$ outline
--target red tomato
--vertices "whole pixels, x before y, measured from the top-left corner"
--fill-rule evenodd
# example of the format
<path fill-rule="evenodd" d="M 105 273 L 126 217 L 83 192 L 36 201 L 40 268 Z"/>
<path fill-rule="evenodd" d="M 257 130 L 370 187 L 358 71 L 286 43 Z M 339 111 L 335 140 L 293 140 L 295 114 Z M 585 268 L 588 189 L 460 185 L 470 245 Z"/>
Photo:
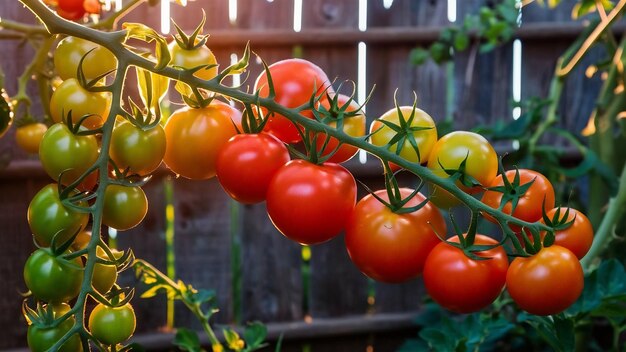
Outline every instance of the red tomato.
<path fill-rule="evenodd" d="M 507 273 L 506 284 L 509 294 L 520 308 L 532 314 L 539 315 L 550 315 L 557 314 L 566 309 L 576 301 L 582 292 L 584 285 L 584 274 L 578 258 L 569 250 L 560 246 L 554 245 L 542 249 L 536 254 L 530 257 L 517 257 L 511 264 Z"/>
<path fill-rule="evenodd" d="M 566 223 L 574 220 L 574 223 L 567 228 L 555 232 L 555 240 L 554 244 L 567 248 L 574 253 L 578 259 L 582 259 L 590 249 L 593 241 L 594 232 L 591 224 L 588 218 L 581 212 L 570 207 Z M 549 210 L 547 213 L 548 218 L 552 219 L 558 209 L 560 209 L 559 220 L 563 219 L 568 208 L 564 207 Z"/>
<path fill-rule="evenodd" d="M 338 164 L 328 163 L 316 165 L 304 160 L 292 160 L 278 170 L 270 183 L 267 194 L 267 212 L 274 225 L 284 236 L 300 243 L 310 245 L 325 242 L 338 235 L 344 228 L 347 219 L 354 208 L 356 200 L 356 183 L 351 173 Z"/>
<path fill-rule="evenodd" d="M 236 132 L 233 121 L 237 119 L 241 120 L 241 112 L 227 104 L 214 100 L 209 106 L 199 109 L 185 107 L 174 112 L 167 121 L 164 129 L 166 136 L 166 150 L 163 159 L 168 168 L 177 174 L 190 179 L 207 179 L 216 175 L 216 160 L 219 151 Z"/>
<path fill-rule="evenodd" d="M 84 12 L 83 5 L 83 1 L 85 0 L 57 0 L 57 6 L 61 9 L 65 11 L 72 12 L 77 12 L 83 10 Z"/>
<path fill-rule="evenodd" d="M 410 213 L 402 214 L 395 213 L 372 195 L 367 195 L 358 202 L 346 225 L 345 241 L 348 253 L 351 259 L 362 272 L 369 277 L 382 282 L 396 283 L 406 281 L 416 277 L 422 273 L 427 255 L 441 241 L 437 235 L 446 236 L 446 227 L 443 217 L 439 212 L 430 202 L 418 210 Z M 409 208 L 417 205 L 426 199 L 421 193 L 417 193 L 404 207 Z M 380 190 L 374 193 L 385 201 L 389 200 L 386 190 Z M 414 191 L 407 188 L 402 188 L 401 193 L 404 198 L 408 196 Z"/>
<path fill-rule="evenodd" d="M 281 141 L 266 132 L 258 134 L 242 134 L 233 136 L 218 153 L 216 165 L 217 175 L 221 185 L 231 197 L 241 203 L 252 204 L 265 200 L 267 191 L 272 178 L 280 168 L 290 160 L 289 152 Z"/>
<path fill-rule="evenodd" d="M 316 138 L 316 148 L 318 152 L 323 151 L 320 155 L 326 156 L 337 149 L 335 153 L 326 162 L 341 163 L 348 161 L 358 152 L 358 148 L 348 144 L 343 144 L 338 148 L 339 142 L 336 138 L 330 137 L 325 148 L 324 143 L 327 136 L 323 133 L 318 133 Z M 360 137 L 365 135 L 365 128 L 366 118 L 362 110 L 359 115 L 348 117 L 344 117 L 343 124 L 343 132 L 353 137 Z M 345 112 L 355 112 L 359 111 L 359 105 L 356 101 L 352 100 L 348 106 L 346 106 L 351 97 L 341 94 L 337 94 L 338 108 L 345 108 Z M 327 109 L 331 108 L 328 99 L 325 97 L 321 99 L 321 105 Z M 336 122 L 331 122 L 329 125 L 336 128 Z"/>
<path fill-rule="evenodd" d="M 313 95 L 317 97 L 331 89 L 329 79 L 322 69 L 307 60 L 299 59 L 287 59 L 275 63 L 269 66 L 275 93 L 275 102 L 288 108 L 296 108 L 308 103 Z M 301 137 L 295 124 L 280 114 L 271 114 L 264 130 L 270 133 L 286 143 L 296 143 L 300 141 Z M 254 90 L 259 92 L 259 96 L 263 98 L 268 97 L 270 92 L 266 74 L 264 70 L 258 77 L 254 86 Z M 305 110 L 300 113 L 308 118 L 313 118 L 312 110 Z M 261 109 L 264 114 L 267 110 Z"/>
<path fill-rule="evenodd" d="M 524 169 L 520 169 L 520 186 L 532 182 L 533 182 L 529 189 L 520 197 L 517 206 L 511 215 L 512 204 L 509 201 L 502 209 L 503 212 L 524 221 L 533 222 L 540 220 L 542 217 L 542 204 L 545 204 L 545 209 L 550 209 L 554 208 L 555 198 L 553 187 L 548 179 L 544 176 L 536 171 Z M 500 207 L 503 193 L 495 191 L 486 191 L 482 198 L 482 202 L 491 207 L 496 209 Z M 489 186 L 494 187 L 503 186 L 503 182 L 502 175 L 498 175 Z M 508 170 L 505 175 L 510 182 L 513 182 L 517 170 Z M 487 214 L 484 215 L 489 221 L 496 222 L 493 218 Z M 511 229 L 518 230 L 518 226 L 511 225 Z"/>
<path fill-rule="evenodd" d="M 440 242 L 428 255 L 424 268 L 424 284 L 429 295 L 440 305 L 449 310 L 460 313 L 470 313 L 483 309 L 494 301 L 500 294 L 505 284 L 508 266 L 508 258 L 505 250 L 501 247 L 474 253 L 479 257 L 491 259 L 483 260 L 475 260 L 467 257 L 462 250 L 445 242 Z M 474 243 L 478 245 L 495 245 L 499 242 L 487 236 L 477 234 Z M 449 241 L 458 243 L 459 239 L 455 236 Z"/>

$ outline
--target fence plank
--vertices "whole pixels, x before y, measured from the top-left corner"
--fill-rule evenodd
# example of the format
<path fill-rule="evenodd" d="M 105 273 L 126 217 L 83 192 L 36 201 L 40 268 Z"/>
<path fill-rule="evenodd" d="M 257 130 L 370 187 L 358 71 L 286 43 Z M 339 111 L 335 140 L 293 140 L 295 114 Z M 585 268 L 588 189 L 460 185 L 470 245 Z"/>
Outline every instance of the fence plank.
<path fill-rule="evenodd" d="M 439 1 L 427 0 L 423 1 L 403 0 L 394 0 L 389 8 L 385 8 L 384 1 L 380 0 L 370 1 L 368 3 L 368 27 L 391 27 L 414 26 L 426 27 L 429 26 L 440 26 L 446 22 L 447 5 L 447 1 Z"/>

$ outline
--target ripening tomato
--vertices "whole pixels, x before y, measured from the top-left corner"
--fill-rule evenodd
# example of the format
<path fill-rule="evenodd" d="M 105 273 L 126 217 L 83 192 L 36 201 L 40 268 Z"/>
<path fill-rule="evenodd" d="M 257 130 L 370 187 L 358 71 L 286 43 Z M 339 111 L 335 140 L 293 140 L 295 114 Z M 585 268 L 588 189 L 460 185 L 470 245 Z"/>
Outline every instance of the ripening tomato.
<path fill-rule="evenodd" d="M 56 343 L 68 332 L 70 331 L 75 323 L 75 318 L 71 316 L 54 327 L 47 327 L 42 325 L 38 325 L 34 323 L 29 325 L 27 333 L 27 343 L 31 352 L 43 352 L 47 351 Z M 79 335 L 73 335 L 68 341 L 64 343 L 58 351 L 61 352 L 83 352 L 82 346 Z M 70 310 L 69 305 L 62 303 L 50 306 L 46 305 L 43 309 L 53 309 L 53 318 L 57 319 L 61 317 Z"/>
<path fill-rule="evenodd" d="M 116 265 L 109 265 L 102 263 L 95 263 L 94 270 L 92 280 L 92 285 L 95 290 L 101 294 L 105 294 L 112 288 L 116 281 L 118 276 L 117 269 Z M 101 247 L 97 247 L 97 257 L 108 261 L 112 260 L 107 256 L 105 251 Z M 116 255 L 116 251 L 111 250 L 114 255 Z"/>
<path fill-rule="evenodd" d="M 85 228 L 89 219 L 89 214 L 85 213 L 81 213 L 73 209 L 67 208 L 63 205 L 59 197 L 57 188 L 58 184 L 49 184 L 40 190 L 33 198 L 29 205 L 27 217 L 31 232 L 39 245 L 49 247 L 53 239 L 56 235 L 55 244 L 59 246 L 67 241 L 78 232 Z M 86 206 L 86 203 L 81 203 L 82 206 Z"/>
<path fill-rule="evenodd" d="M 100 76 L 116 68 L 117 60 L 113 54 L 108 49 L 89 41 L 79 38 L 69 36 L 60 41 L 54 53 L 53 57 L 55 69 L 60 78 L 64 80 L 71 78 L 77 78 L 77 71 L 80 60 L 84 57 L 82 67 L 85 77 L 88 81 Z"/>
<path fill-rule="evenodd" d="M 356 182 L 350 172 L 338 164 L 328 163 L 317 165 L 304 160 L 292 160 L 279 169 L 271 180 L 267 194 L 267 212 L 275 227 L 286 237 L 302 244 L 310 245 L 325 242 L 338 235 L 344 228 L 347 219 L 354 208 L 356 200 Z"/>
<path fill-rule="evenodd" d="M 56 303 L 67 302 L 75 298 L 79 293 L 83 277 L 82 262 L 80 258 L 76 258 L 70 261 L 54 255 L 50 249 L 38 249 L 32 253 L 26 262 L 23 273 L 25 282 L 27 286 L 35 298 L 47 302 Z"/>
<path fill-rule="evenodd" d="M 172 41 L 168 46 L 171 54 L 172 59 L 170 65 L 187 69 L 191 69 L 203 66 L 216 65 L 210 68 L 201 68 L 193 74 L 200 79 L 209 80 L 215 77 L 218 73 L 218 68 L 216 58 L 212 51 L 205 45 L 197 47 L 198 48 L 188 49 L 182 48 L 176 41 Z"/>
<path fill-rule="evenodd" d="M 112 307 L 104 305 L 100 303 L 92 311 L 89 318 L 89 329 L 94 337 L 99 341 L 107 345 L 115 345 L 125 341 L 133 335 L 136 327 L 136 320 L 134 311 L 130 303 L 117 307 Z"/>
<path fill-rule="evenodd" d="M 478 134 L 472 132 L 462 131 L 456 131 L 448 134 L 439 139 L 432 149 L 431 153 L 428 160 L 428 167 L 437 175 L 441 177 L 447 177 L 447 173 L 443 170 L 452 170 L 459 169 L 465 159 L 465 165 L 464 174 L 472 178 L 484 186 L 489 186 L 496 176 L 498 168 L 498 161 L 497 156 L 493 148 L 485 138 Z M 442 208 L 448 208 L 459 203 L 457 199 L 447 191 L 436 186 L 432 186 L 431 199 L 436 205 Z M 470 193 L 476 193 L 480 191 L 480 187 L 469 188 L 459 184 L 464 191 Z"/>
<path fill-rule="evenodd" d="M 342 131 L 352 137 L 361 137 L 365 135 L 365 128 L 366 118 L 358 103 L 348 96 L 341 94 L 337 94 L 338 107 L 346 112 L 360 112 L 356 116 L 344 117 Z M 322 156 L 326 156 L 334 151 L 334 154 L 326 161 L 334 163 L 342 163 L 351 159 L 359 150 L 358 148 L 348 144 L 343 144 L 339 147 L 339 142 L 335 137 L 330 137 L 324 148 L 324 144 L 327 136 L 323 133 L 317 133 L 316 142 L 316 146 L 317 150 Z M 327 109 L 332 109 L 328 100 L 325 95 L 320 102 L 323 107 Z M 329 126 L 336 128 L 337 122 L 331 122 Z M 350 101 L 349 105 L 346 104 Z"/>
<path fill-rule="evenodd" d="M 520 185 L 525 185 L 532 181 L 532 184 L 520 198 L 516 207 L 511 214 L 512 202 L 507 202 L 502 209 L 503 212 L 524 221 L 533 222 L 540 220 L 542 217 L 542 205 L 546 209 L 550 209 L 554 208 L 555 198 L 553 187 L 548 179 L 544 176 L 536 171 L 524 169 L 519 169 L 520 181 Z M 497 209 L 501 206 L 501 202 L 503 193 L 489 190 L 483 193 L 482 202 L 491 207 Z M 496 187 L 504 185 L 502 175 L 498 175 L 488 187 Z M 507 179 L 511 182 L 515 179 L 516 170 L 508 170 L 506 174 Z M 486 218 L 491 221 L 495 221 L 491 216 L 485 214 Z M 511 229 L 518 230 L 519 226 L 511 225 Z"/>
<path fill-rule="evenodd" d="M 555 240 L 554 244 L 569 249 L 578 259 L 582 259 L 590 249 L 592 245 L 594 233 L 592 226 L 588 218 L 581 212 L 570 207 L 569 210 L 566 222 L 575 221 L 568 227 L 561 230 L 555 231 Z M 546 214 L 549 219 L 553 219 L 555 213 L 559 210 L 559 220 L 562 220 L 569 209 L 565 207 L 550 209 Z M 543 224 L 543 219 L 541 221 Z"/>
<path fill-rule="evenodd" d="M 537 315 L 550 315 L 557 314 L 566 309 L 576 301 L 582 292 L 584 285 L 584 274 L 579 260 L 572 252 L 565 248 L 557 245 L 542 248 L 538 253 L 530 257 L 516 257 L 510 265 L 507 275 L 506 284 L 509 294 L 519 307 L 529 313 Z"/>
<path fill-rule="evenodd" d="M 91 115 L 81 123 L 88 129 L 95 129 L 101 127 L 108 117 L 111 106 L 111 94 L 107 92 L 91 92 L 82 87 L 77 79 L 71 78 L 62 82 L 53 93 L 50 100 L 50 113 L 53 121 L 58 123 L 66 120 L 71 110 L 71 115 L 72 123 L 75 124 L 85 115 Z"/>
<path fill-rule="evenodd" d="M 128 186 L 109 184 L 104 193 L 104 204 L 102 218 L 102 223 L 107 226 L 111 227 L 118 230 L 128 230 L 138 225 L 144 218 L 147 213 L 148 206 L 148 202 L 145 194 L 141 188 L 137 186 Z"/>
<path fill-rule="evenodd" d="M 252 204 L 265 200 L 270 181 L 279 169 L 290 160 L 289 152 L 283 143 L 272 135 L 263 132 L 258 134 L 241 134 L 232 136 L 218 153 L 216 164 L 216 172 L 220 183 L 226 192 L 234 199 L 241 203 Z"/>
<path fill-rule="evenodd" d="M 175 173 L 187 178 L 198 180 L 212 178 L 216 173 L 216 159 L 220 150 L 232 136 L 236 135 L 236 130 L 233 124 L 233 120 L 241 120 L 241 112 L 229 105 L 214 100 L 209 106 L 199 109 L 187 107 L 179 109 L 172 114 L 165 125 L 166 141 L 166 151 L 163 159 L 168 168 Z"/>
<path fill-rule="evenodd" d="M 429 160 L 430 153 L 437 140 L 437 131 L 434 120 L 427 113 L 420 109 L 409 106 L 403 106 L 398 108 L 394 108 L 386 112 L 380 117 L 372 122 L 370 127 L 371 143 L 378 146 L 387 146 L 392 139 L 398 134 L 395 130 L 381 122 L 384 121 L 400 126 L 400 116 L 397 109 L 399 109 L 403 119 L 407 122 L 413 113 L 413 118 L 410 124 L 410 128 L 420 128 L 411 133 L 416 143 L 419 154 L 416 151 L 409 139 L 405 138 L 404 143 L 396 142 L 389 146 L 388 149 L 409 161 L 416 163 L 423 163 Z"/>
<path fill-rule="evenodd" d="M 88 13 L 91 14 L 99 14 L 101 10 L 101 5 L 99 0 L 84 0 L 83 5 L 84 10 Z"/>
<path fill-rule="evenodd" d="M 394 212 L 370 194 L 361 199 L 348 219 L 346 226 L 345 240 L 348 253 L 352 261 L 365 275 L 378 281 L 393 283 L 403 282 L 416 277 L 422 273 L 428 253 L 441 242 L 437 234 L 444 237 L 446 233 L 446 227 L 443 217 L 435 207 L 429 202 L 418 210 L 408 213 L 402 213 Z M 412 208 L 427 199 L 420 193 L 418 193 L 405 204 L 404 208 Z M 374 193 L 382 199 L 388 202 L 389 198 L 386 190 L 380 190 Z M 414 191 L 407 188 L 401 188 L 401 197 L 407 197 Z"/>
<path fill-rule="evenodd" d="M 441 242 L 431 251 L 426 260 L 423 273 L 425 286 L 428 293 L 438 304 L 445 308 L 458 313 L 470 313 L 483 309 L 493 302 L 500 294 L 505 284 L 508 266 L 508 259 L 505 249 L 500 246 L 487 250 L 473 253 L 484 260 L 477 260 L 467 257 L 461 249 L 446 242 Z M 474 245 L 497 245 L 499 242 L 487 236 L 476 234 Z M 448 241 L 458 243 L 459 239 L 455 236 Z"/>
<path fill-rule="evenodd" d="M 28 153 L 35 154 L 39 152 L 39 146 L 43 137 L 46 132 L 48 128 L 45 124 L 41 123 L 31 123 L 17 128 L 15 134 L 16 143 L 20 148 Z"/>
<path fill-rule="evenodd" d="M 99 155 L 99 145 L 94 135 L 74 135 L 66 125 L 62 123 L 56 123 L 49 128 L 41 141 L 39 151 L 39 156 L 43 167 L 49 176 L 57 182 L 62 172 L 62 184 L 68 185 L 75 181 L 95 163 Z M 85 188 L 89 188 L 94 185 L 96 180 L 86 179 Z"/>
<path fill-rule="evenodd" d="M 123 122 L 114 128 L 111 137 L 110 156 L 115 164 L 120 170 L 124 170 L 128 168 L 131 174 L 137 174 L 143 176 L 148 175 L 158 168 L 165 154 L 166 146 L 166 137 L 164 129 L 158 124 L 151 129 L 145 130 L 136 126 L 129 122 Z"/>
<path fill-rule="evenodd" d="M 328 77 L 320 67 L 306 60 L 293 58 L 279 61 L 269 66 L 270 72 L 275 94 L 274 100 L 279 104 L 289 108 L 297 108 L 309 103 L 312 96 L 319 97 L 326 92 L 332 91 Z M 286 143 L 296 143 L 302 140 L 295 123 L 280 114 L 271 113 L 264 130 Z M 254 87 L 254 91 L 258 91 L 261 98 L 268 98 L 270 91 L 266 73 L 264 70 L 257 78 Z M 299 113 L 309 118 L 314 118 L 312 110 L 305 110 Z M 262 113 L 267 114 L 266 109 L 261 109 Z"/>

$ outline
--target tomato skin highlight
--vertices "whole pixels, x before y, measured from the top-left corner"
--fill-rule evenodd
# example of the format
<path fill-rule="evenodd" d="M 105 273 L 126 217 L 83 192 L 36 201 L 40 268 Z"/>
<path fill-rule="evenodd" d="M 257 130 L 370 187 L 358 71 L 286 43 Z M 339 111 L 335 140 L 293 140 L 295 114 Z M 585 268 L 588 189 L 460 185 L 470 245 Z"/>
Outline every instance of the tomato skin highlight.
<path fill-rule="evenodd" d="M 56 303 L 67 302 L 75 298 L 79 293 L 83 278 L 83 271 L 76 267 L 82 267 L 82 262 L 79 258 L 75 258 L 72 262 L 73 267 L 68 263 L 62 261 L 53 255 L 49 249 L 39 249 L 32 253 L 26 262 L 24 269 L 24 281 L 34 297 L 40 300 L 51 303 Z"/>
<path fill-rule="evenodd" d="M 431 251 L 426 260 L 423 273 L 425 286 L 428 293 L 438 304 L 447 309 L 459 313 L 469 313 L 478 311 L 490 305 L 500 294 L 505 284 L 508 266 L 508 258 L 504 249 L 499 247 L 475 253 L 478 257 L 491 258 L 486 260 L 475 260 L 467 257 L 462 250 L 445 242 L 441 242 Z M 499 242 L 486 236 L 477 233 L 474 244 L 479 245 L 495 245 Z M 459 243 L 458 237 L 454 237 L 448 241 Z"/>
<path fill-rule="evenodd" d="M 57 188 L 58 184 L 49 184 L 43 188 L 34 196 L 29 205 L 27 216 L 30 229 L 38 244 L 42 246 L 50 246 L 54 236 L 56 235 L 55 244 L 59 246 L 67 241 L 76 233 L 84 229 L 89 221 L 89 214 L 85 213 L 81 213 L 65 207 L 60 200 Z"/>
<path fill-rule="evenodd" d="M 544 176 L 536 171 L 525 169 L 519 169 L 520 179 L 520 186 L 532 182 L 530 187 L 519 200 L 515 209 L 511 215 L 511 202 L 508 202 L 502 209 L 503 212 L 524 221 L 531 222 L 539 221 L 542 217 L 542 203 L 546 209 L 554 209 L 555 197 L 553 187 L 548 179 Z M 494 191 L 486 191 L 483 195 L 482 202 L 491 207 L 496 209 L 500 207 L 503 193 Z M 503 186 L 503 182 L 502 175 L 498 175 L 492 182 L 490 187 Z M 507 178 L 512 183 L 515 176 L 516 170 L 510 170 L 505 173 Z M 489 214 L 484 214 L 486 219 L 496 222 Z M 510 227 L 515 230 L 519 230 L 519 226 L 511 224 Z"/>
<path fill-rule="evenodd" d="M 576 302 L 584 287 L 584 274 L 578 258 L 569 250 L 560 246 L 554 245 L 542 249 L 536 254 L 530 257 L 518 257 L 513 260 L 507 273 L 506 284 L 508 292 L 519 307 L 529 313 L 537 315 L 551 315 L 560 313 Z"/>
<path fill-rule="evenodd" d="M 224 189 L 232 198 L 241 203 L 252 204 L 265 201 L 270 182 L 278 170 L 290 160 L 289 152 L 283 143 L 274 136 L 263 132 L 258 134 L 243 134 L 232 136 L 220 151 L 217 157 L 216 172 L 220 183 Z"/>
<path fill-rule="evenodd" d="M 168 120 L 164 128 L 166 136 L 166 151 L 163 159 L 168 168 L 177 174 L 186 178 L 197 180 L 208 179 L 214 177 L 216 173 L 216 162 L 218 153 L 228 140 L 237 133 L 232 121 L 241 120 L 241 112 L 233 107 L 214 100 L 209 106 L 201 109 L 195 109 L 188 107 L 182 108 L 174 112 Z"/>
<path fill-rule="evenodd" d="M 308 103 L 313 95 L 319 97 L 326 92 L 332 92 L 329 79 L 325 72 L 318 66 L 306 60 L 293 58 L 276 62 L 269 66 L 269 69 L 274 87 L 275 95 L 274 99 L 279 104 L 289 108 L 296 108 Z M 264 130 L 286 143 L 296 143 L 302 140 L 297 126 L 285 117 L 279 114 L 273 113 L 269 118 Z M 264 70 L 257 78 L 254 85 L 254 91 L 259 91 L 259 97 L 267 98 L 270 92 L 266 73 Z M 309 118 L 314 118 L 312 110 L 304 110 L 299 113 Z M 261 108 L 262 113 L 266 114 L 268 110 Z"/>
<path fill-rule="evenodd" d="M 111 139 L 110 156 L 117 167 L 122 171 L 129 167 L 129 172 L 143 176 L 148 175 L 158 168 L 165 154 L 166 148 L 166 137 L 164 129 L 159 125 L 147 130 L 143 130 L 129 122 L 124 122 L 114 127 Z"/>
<path fill-rule="evenodd" d="M 106 306 L 100 303 L 93 310 L 90 315 L 88 326 L 93 336 L 101 342 L 108 345 L 114 345 L 125 341 L 133 335 L 136 327 L 136 320 L 134 311 L 131 305 L 128 303 L 120 307 L 112 307 Z"/>
<path fill-rule="evenodd" d="M 28 153 L 33 154 L 37 154 L 39 151 L 39 146 L 48 128 L 45 124 L 41 123 L 34 123 L 22 126 L 21 126 L 16 129 L 15 135 L 16 143 L 20 148 Z"/>
<path fill-rule="evenodd" d="M 358 202 L 346 225 L 345 243 L 349 256 L 354 263 L 365 275 L 378 281 L 390 283 L 399 283 L 415 278 L 422 273 L 426 259 L 431 250 L 441 242 L 435 231 L 444 237 L 446 232 L 446 227 L 443 217 L 433 205 L 428 203 L 417 211 L 404 214 L 395 213 L 371 195 L 367 195 Z M 419 193 L 406 204 L 405 208 L 416 206 L 427 198 Z M 374 193 L 386 201 L 389 200 L 386 190 L 380 190 Z M 404 198 L 408 196 L 414 191 L 407 188 L 401 188 L 401 193 Z"/>
<path fill-rule="evenodd" d="M 286 237 L 302 244 L 312 245 L 327 241 L 335 237 L 344 229 L 347 219 L 354 208 L 356 201 L 356 182 L 350 172 L 340 165 L 332 163 L 325 163 L 321 165 L 316 165 L 304 160 L 292 160 L 279 169 L 271 181 L 267 193 L 267 212 L 275 227 Z"/>

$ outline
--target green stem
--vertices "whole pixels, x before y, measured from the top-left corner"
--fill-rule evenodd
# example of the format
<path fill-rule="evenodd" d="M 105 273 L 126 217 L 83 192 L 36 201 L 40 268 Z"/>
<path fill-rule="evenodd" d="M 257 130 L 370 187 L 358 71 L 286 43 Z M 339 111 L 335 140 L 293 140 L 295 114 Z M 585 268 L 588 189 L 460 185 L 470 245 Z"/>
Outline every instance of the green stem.
<path fill-rule="evenodd" d="M 613 233 L 615 225 L 622 217 L 626 208 L 626 164 L 621 173 L 618 192 L 614 197 L 610 199 L 607 211 L 597 231 L 591 248 L 584 258 L 580 261 L 585 269 L 589 269 L 593 265 L 595 260 L 605 249 L 613 238 Z"/>
<path fill-rule="evenodd" d="M 18 89 L 16 94 L 11 99 L 12 99 L 16 112 L 22 104 L 26 104 L 28 110 L 26 112 L 25 116 L 30 115 L 28 111 L 32 103 L 27 91 L 28 84 L 33 76 L 40 77 L 42 71 L 48 59 L 48 55 L 54 43 L 55 37 L 51 36 L 43 40 L 36 52 L 33 58 L 22 74 L 18 79 Z"/>

